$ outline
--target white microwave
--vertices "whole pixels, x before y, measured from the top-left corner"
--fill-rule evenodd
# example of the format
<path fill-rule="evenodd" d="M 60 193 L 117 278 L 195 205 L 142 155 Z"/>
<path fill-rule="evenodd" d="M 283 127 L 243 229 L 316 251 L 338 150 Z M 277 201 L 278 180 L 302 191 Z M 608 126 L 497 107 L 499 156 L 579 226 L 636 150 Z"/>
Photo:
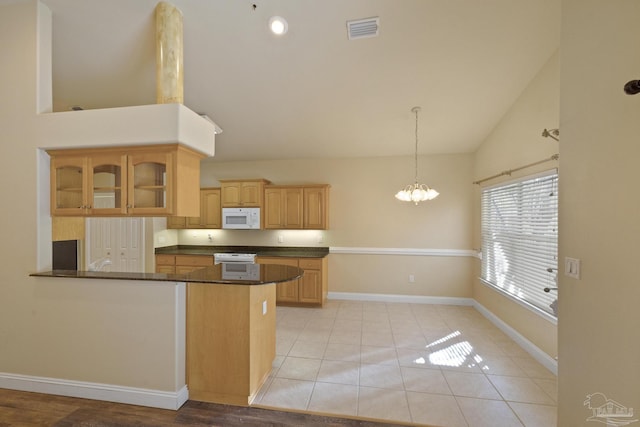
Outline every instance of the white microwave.
<path fill-rule="evenodd" d="M 260 208 L 222 208 L 222 229 L 260 229 Z"/>

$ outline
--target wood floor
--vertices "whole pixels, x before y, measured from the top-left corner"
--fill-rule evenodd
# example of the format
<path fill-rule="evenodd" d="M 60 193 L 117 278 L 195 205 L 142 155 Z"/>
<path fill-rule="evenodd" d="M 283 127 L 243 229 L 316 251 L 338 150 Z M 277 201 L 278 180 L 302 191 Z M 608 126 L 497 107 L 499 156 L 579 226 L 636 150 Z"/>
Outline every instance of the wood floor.
<path fill-rule="evenodd" d="M 399 424 L 378 423 L 367 421 L 270 410 L 257 408 L 248 408 L 189 401 L 177 411 L 158 409 L 99 401 L 0 389 L 0 427 L 54 426 L 59 427 L 75 426 L 98 427 L 134 426 L 138 427 L 191 426 L 300 426 L 310 427 L 319 426 L 372 427 L 391 426 Z"/>

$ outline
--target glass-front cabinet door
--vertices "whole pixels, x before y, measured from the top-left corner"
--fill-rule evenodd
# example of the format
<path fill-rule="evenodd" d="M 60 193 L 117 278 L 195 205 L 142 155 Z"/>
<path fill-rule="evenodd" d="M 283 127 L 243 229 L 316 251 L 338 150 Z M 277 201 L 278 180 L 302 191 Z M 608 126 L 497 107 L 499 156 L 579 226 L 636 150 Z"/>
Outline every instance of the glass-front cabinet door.
<path fill-rule="evenodd" d="M 87 157 L 58 157 L 52 160 L 51 169 L 51 193 L 53 196 L 51 199 L 51 213 L 55 215 L 73 215 L 77 216 L 86 214 L 89 205 L 87 192 L 88 186 L 87 161 Z"/>
<path fill-rule="evenodd" d="M 126 214 L 127 166 L 127 156 L 115 154 L 93 155 L 89 160 L 90 175 L 89 173 L 90 185 L 89 201 L 91 199 L 91 213 L 95 215 L 115 215 Z"/>
<path fill-rule="evenodd" d="M 131 154 L 129 158 L 128 171 L 128 200 L 127 213 L 132 214 L 146 214 L 150 215 L 163 214 L 173 214 L 172 192 L 173 180 L 173 154 L 169 152 Z"/>

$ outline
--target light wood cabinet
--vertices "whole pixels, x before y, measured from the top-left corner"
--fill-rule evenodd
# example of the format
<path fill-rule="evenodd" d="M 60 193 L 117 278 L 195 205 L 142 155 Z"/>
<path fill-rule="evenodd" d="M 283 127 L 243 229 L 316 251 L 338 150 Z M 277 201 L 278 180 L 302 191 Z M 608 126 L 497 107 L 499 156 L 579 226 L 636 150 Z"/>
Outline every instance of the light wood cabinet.
<path fill-rule="evenodd" d="M 145 216 L 196 216 L 199 212 L 199 199 L 198 195 L 200 162 L 203 155 L 178 144 L 150 146 L 59 150 L 48 150 L 51 160 L 50 176 L 51 186 L 51 214 L 55 216 L 122 216 L 126 215 Z"/>
<path fill-rule="evenodd" d="M 186 346 L 187 385 L 190 399 L 225 404 L 247 406 L 251 403 L 272 369 L 272 364 L 275 357 L 276 319 L 275 298 L 276 290 L 274 284 L 246 286 L 234 285 L 189 283 L 187 287 Z"/>
<path fill-rule="evenodd" d="M 167 228 L 170 229 L 182 229 L 186 228 L 186 217 L 182 217 L 170 216 L 171 217 L 167 217 Z"/>
<path fill-rule="evenodd" d="M 158 273 L 175 274 L 175 255 L 168 255 L 162 254 L 160 255 L 156 255 L 155 260 L 156 258 L 156 267 L 155 271 Z"/>
<path fill-rule="evenodd" d="M 319 185 L 315 186 L 305 186 L 304 191 L 304 229 L 329 229 L 329 219 L 328 215 L 329 211 L 329 185 Z"/>
<path fill-rule="evenodd" d="M 276 290 L 276 304 L 281 305 L 314 306 L 321 306 L 325 303 L 328 291 L 328 267 L 327 258 L 302 258 L 280 257 L 257 257 L 256 262 L 260 264 L 275 264 L 296 266 L 304 270 L 304 274 L 300 279 L 288 282 L 278 283 Z"/>
<path fill-rule="evenodd" d="M 269 186 L 265 188 L 264 227 L 267 229 L 303 229 L 303 187 L 291 187 Z"/>
<path fill-rule="evenodd" d="M 329 185 L 323 184 L 316 185 L 292 186 L 266 186 L 264 191 L 265 195 L 264 220 L 266 229 L 327 229 L 329 225 L 328 215 Z"/>
<path fill-rule="evenodd" d="M 326 271 L 323 275 L 323 259 L 305 259 L 299 259 L 299 267 L 304 270 L 304 276 L 299 280 L 298 295 L 298 299 L 300 303 L 321 304 L 324 302 L 325 296 L 323 293 L 323 277 L 327 276 Z"/>
<path fill-rule="evenodd" d="M 158 273 L 167 273 L 186 274 L 199 269 L 214 265 L 214 260 L 212 255 L 177 255 L 157 254 L 155 258 L 156 260 L 156 266 L 155 271 Z"/>
<path fill-rule="evenodd" d="M 221 188 L 204 188 L 200 190 L 200 215 L 196 217 L 171 217 L 167 219 L 167 228 L 178 229 L 218 229 L 222 228 L 221 211 Z"/>
<path fill-rule="evenodd" d="M 254 180 L 220 180 L 221 186 L 221 203 L 222 207 L 263 207 L 264 186 L 270 182 L 263 179 L 256 179 Z"/>

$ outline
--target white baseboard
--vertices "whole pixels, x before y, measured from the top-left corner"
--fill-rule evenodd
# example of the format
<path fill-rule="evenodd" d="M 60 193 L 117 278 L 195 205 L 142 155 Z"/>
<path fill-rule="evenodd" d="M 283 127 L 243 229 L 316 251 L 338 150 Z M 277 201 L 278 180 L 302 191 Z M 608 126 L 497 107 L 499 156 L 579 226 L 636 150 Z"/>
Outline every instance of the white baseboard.
<path fill-rule="evenodd" d="M 339 300 L 371 301 L 380 302 L 410 303 L 421 304 L 439 304 L 472 306 L 475 308 L 497 327 L 511 338 L 536 360 L 557 376 L 557 361 L 543 351 L 530 341 L 475 300 L 473 298 L 451 297 L 437 297 L 385 294 L 350 293 L 346 292 L 328 292 L 328 299 Z"/>
<path fill-rule="evenodd" d="M 33 376 L 4 373 L 0 373 L 0 388 L 82 398 L 167 409 L 176 410 L 182 406 L 188 399 L 188 390 L 186 385 L 176 392 L 171 392 L 147 389 L 117 386 L 112 385 Z"/>
<path fill-rule="evenodd" d="M 557 376 L 558 369 L 557 365 L 557 361 L 542 350 L 486 308 L 476 301 L 474 300 L 473 306 L 490 321 L 518 344 L 536 360 Z"/>
<path fill-rule="evenodd" d="M 385 294 L 354 293 L 344 292 L 328 292 L 328 299 L 343 300 L 369 301 L 378 302 L 412 303 L 421 304 L 435 304 L 472 306 L 475 302 L 472 298 L 452 297 L 441 297 L 421 296 L 407 295 Z"/>

